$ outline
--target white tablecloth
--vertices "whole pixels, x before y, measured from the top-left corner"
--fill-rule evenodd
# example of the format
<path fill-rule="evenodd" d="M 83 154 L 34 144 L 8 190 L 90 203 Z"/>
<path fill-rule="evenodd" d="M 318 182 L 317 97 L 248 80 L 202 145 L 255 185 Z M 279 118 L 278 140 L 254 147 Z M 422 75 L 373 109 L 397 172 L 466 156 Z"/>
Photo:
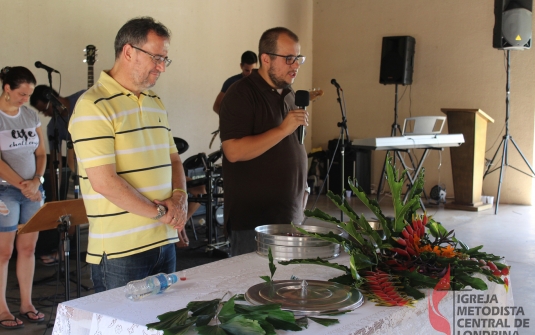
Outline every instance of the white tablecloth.
<path fill-rule="evenodd" d="M 178 282 L 161 295 L 151 296 L 136 302 L 125 299 L 122 288 L 91 295 L 62 303 L 58 306 L 53 335 L 87 335 L 126 335 L 161 334 L 162 332 L 146 329 L 145 324 L 157 321 L 157 316 L 166 312 L 183 308 L 192 300 L 209 300 L 223 297 L 227 291 L 233 294 L 244 294 L 249 287 L 264 281 L 258 277 L 269 275 L 268 259 L 252 253 L 211 263 L 186 270 L 187 280 Z M 420 335 L 444 334 L 434 330 L 429 320 L 428 307 L 428 298 L 417 301 L 416 307 L 379 307 L 367 301 L 359 308 L 347 314 L 335 317 L 341 322 L 337 325 L 325 327 L 310 321 L 309 328 L 295 334 L 368 335 L 372 334 L 383 335 L 397 335 L 401 334 Z M 283 266 L 275 262 L 277 269 L 273 280 L 285 280 L 294 275 L 301 279 L 326 280 L 342 274 L 340 271 L 323 266 L 309 265 L 293 265 Z M 511 285 L 508 294 L 502 285 L 489 284 L 489 291 L 455 292 L 456 297 L 461 294 L 484 295 L 483 298 L 495 295 L 496 299 L 490 302 L 488 306 L 514 306 Z M 454 320 L 453 293 L 449 292 L 438 307 L 453 328 L 460 318 L 457 314 Z M 349 265 L 349 258 L 345 253 L 330 262 Z M 469 328 L 456 327 L 461 334 Z M 277 331 L 277 334 L 288 334 L 291 332 Z M 468 318 L 482 318 L 482 315 Z M 508 324 L 513 325 L 512 319 Z"/>

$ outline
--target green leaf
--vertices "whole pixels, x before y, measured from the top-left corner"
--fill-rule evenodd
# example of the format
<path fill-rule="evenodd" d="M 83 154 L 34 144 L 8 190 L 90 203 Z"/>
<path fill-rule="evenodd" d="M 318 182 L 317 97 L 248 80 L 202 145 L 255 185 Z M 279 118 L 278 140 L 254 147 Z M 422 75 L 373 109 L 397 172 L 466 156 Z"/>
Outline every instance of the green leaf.
<path fill-rule="evenodd" d="M 414 299 L 419 300 L 425 298 L 425 294 L 418 290 L 419 289 L 414 288 L 409 285 L 405 283 L 403 284 L 404 288 L 403 287 L 404 292 L 413 297 Z"/>
<path fill-rule="evenodd" d="M 220 322 L 220 323 L 224 323 L 229 321 L 235 317 L 243 314 L 233 313 L 235 314 L 219 315 L 217 317 Z M 248 318 L 250 314 L 247 314 Z"/>
<path fill-rule="evenodd" d="M 311 264 L 325 266 L 340 270 L 345 272 L 346 273 L 350 273 L 350 269 L 347 266 L 336 263 L 332 263 L 326 260 L 324 260 L 318 257 L 319 258 L 313 259 L 295 259 L 288 261 L 279 261 L 278 263 L 282 265 L 299 264 Z"/>
<path fill-rule="evenodd" d="M 254 321 L 246 318 L 243 316 L 239 315 L 227 322 L 220 325 L 220 328 L 224 329 L 227 333 L 231 334 L 240 335 L 258 335 L 266 333 L 260 325 L 258 321 Z"/>
<path fill-rule="evenodd" d="M 305 216 L 314 218 L 318 219 L 322 221 L 331 223 L 335 225 L 339 225 L 341 222 L 336 218 L 326 213 L 319 209 L 315 208 L 313 211 L 307 210 L 304 211 Z"/>
<path fill-rule="evenodd" d="M 429 223 L 427 225 L 432 236 L 436 238 L 444 238 L 446 237 L 454 231 L 449 232 L 445 229 L 443 225 L 431 219 Z"/>
<path fill-rule="evenodd" d="M 271 275 L 271 277 L 270 279 L 272 280 L 276 270 L 276 267 L 273 262 L 273 258 L 272 254 L 271 247 L 269 247 L 268 254 L 269 263 L 269 267 Z"/>
<path fill-rule="evenodd" d="M 271 277 L 269 276 L 260 276 L 260 278 L 264 280 L 264 281 L 269 283 L 270 281 L 271 283 Z"/>
<path fill-rule="evenodd" d="M 338 283 L 344 285 L 351 286 L 355 284 L 355 280 L 350 273 L 337 277 L 327 280 L 330 282 Z"/>
<path fill-rule="evenodd" d="M 482 290 L 486 290 L 488 289 L 487 285 L 483 280 L 479 278 L 471 277 L 465 274 L 457 274 L 454 279 L 466 285 L 470 285 L 473 289 Z"/>
<path fill-rule="evenodd" d="M 483 248 L 483 245 L 478 246 L 473 248 L 470 248 L 467 252 L 466 250 L 466 254 L 471 255 L 476 254 L 479 250 Z"/>
<path fill-rule="evenodd" d="M 260 325 L 267 335 L 276 335 L 276 331 L 273 325 L 268 322 L 264 320 L 258 320 L 259 325 Z"/>
<path fill-rule="evenodd" d="M 403 277 L 407 278 L 410 282 L 412 287 L 421 287 L 434 288 L 440 279 L 436 278 L 432 278 L 428 276 L 421 274 L 416 271 L 408 272 L 410 271 L 403 271 L 399 273 Z"/>
<path fill-rule="evenodd" d="M 213 313 L 207 314 L 205 314 L 197 316 L 197 321 L 195 322 L 196 326 L 204 326 L 209 324 L 211 320 L 215 317 L 216 313 L 214 311 Z"/>
<path fill-rule="evenodd" d="M 194 323 L 192 322 L 190 323 L 179 326 L 174 327 L 164 330 L 163 335 L 182 335 L 187 334 L 192 327 Z"/>
<path fill-rule="evenodd" d="M 179 310 L 167 312 L 156 317 L 161 321 L 166 321 L 170 319 L 179 318 L 183 319 L 184 320 L 187 318 L 188 314 L 188 309 L 186 308 L 184 308 Z"/>
<path fill-rule="evenodd" d="M 313 232 L 309 232 L 306 230 L 292 223 L 292 226 L 301 233 L 310 236 L 323 240 L 334 243 L 338 244 L 342 244 L 348 240 L 344 238 L 339 235 L 335 234 L 331 231 L 327 234 Z"/>
<path fill-rule="evenodd" d="M 371 268 L 376 265 L 376 263 L 372 261 L 369 257 L 361 253 L 354 253 L 350 255 L 350 256 L 354 265 L 354 266 L 357 271 L 360 270 L 364 269 Z"/>
<path fill-rule="evenodd" d="M 192 312 L 192 316 L 195 316 L 203 314 L 210 314 L 215 312 L 216 311 L 220 301 L 222 301 L 219 299 L 213 299 L 215 300 L 207 301 L 195 301 L 188 303 L 187 308 L 188 310 Z"/>
<path fill-rule="evenodd" d="M 353 192 L 366 207 L 370 209 L 380 222 L 387 238 L 390 238 L 390 231 L 388 223 L 388 220 L 382 212 L 378 202 L 367 197 L 366 193 L 364 191 L 360 186 L 356 187 L 354 181 L 350 181 L 349 184 Z"/>
<path fill-rule="evenodd" d="M 298 331 L 303 330 L 295 323 L 295 319 L 293 322 L 290 322 L 276 318 L 269 316 L 266 319 L 266 321 L 272 324 L 275 328 L 276 329 L 289 330 L 294 331 Z"/>
<path fill-rule="evenodd" d="M 366 244 L 371 250 L 375 250 L 376 247 L 381 247 L 381 246 L 383 242 L 382 238 L 376 231 L 372 229 L 369 223 L 364 217 L 365 216 L 361 216 L 359 221 L 357 222 L 361 229 L 364 230 L 365 234 L 366 235 L 372 238 L 372 239 L 375 243 L 375 245 L 370 244 L 372 243 L 367 242 Z"/>
<path fill-rule="evenodd" d="M 236 312 L 237 313 L 246 314 L 244 313 L 265 312 L 271 312 L 280 311 L 281 304 L 271 304 L 257 305 L 253 306 L 251 305 L 235 304 L 234 308 Z"/>
<path fill-rule="evenodd" d="M 150 328 L 158 330 L 162 330 L 184 324 L 188 317 L 188 308 L 184 308 L 179 310 L 165 313 L 158 316 L 159 322 L 150 323 L 146 325 L 149 329 Z"/>
<path fill-rule="evenodd" d="M 357 221 L 359 218 L 358 216 L 351 207 L 348 202 L 344 199 L 344 202 L 342 202 L 342 198 L 338 195 L 335 195 L 333 192 L 329 191 L 327 193 L 327 197 L 342 211 L 353 221 Z"/>
<path fill-rule="evenodd" d="M 339 323 L 339 320 L 337 319 L 325 318 L 321 318 L 313 317 L 309 316 L 308 318 L 313 321 L 327 327 Z"/>
<path fill-rule="evenodd" d="M 234 310 L 235 302 L 234 303 L 235 296 L 233 296 L 226 302 L 223 305 L 219 312 L 219 315 L 222 316 L 233 314 L 235 313 L 235 308 Z"/>
<path fill-rule="evenodd" d="M 269 312 L 268 316 L 269 318 L 287 322 L 291 323 L 295 323 L 295 317 L 293 313 L 289 311 L 280 310 L 280 309 L 278 310 Z"/>
<path fill-rule="evenodd" d="M 219 326 L 221 325 L 216 325 L 214 326 L 208 326 L 196 327 L 196 331 L 197 331 L 199 335 L 229 335 L 225 332 L 226 331 Z"/>

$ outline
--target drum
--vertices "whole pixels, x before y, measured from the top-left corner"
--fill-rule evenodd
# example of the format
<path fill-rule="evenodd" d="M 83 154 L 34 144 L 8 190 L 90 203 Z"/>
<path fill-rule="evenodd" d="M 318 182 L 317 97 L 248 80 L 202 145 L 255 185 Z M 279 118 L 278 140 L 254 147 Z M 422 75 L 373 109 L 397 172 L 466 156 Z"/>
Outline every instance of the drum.
<path fill-rule="evenodd" d="M 220 226 L 223 226 L 224 224 L 224 205 L 221 205 L 215 212 L 215 219 L 216 223 Z"/>

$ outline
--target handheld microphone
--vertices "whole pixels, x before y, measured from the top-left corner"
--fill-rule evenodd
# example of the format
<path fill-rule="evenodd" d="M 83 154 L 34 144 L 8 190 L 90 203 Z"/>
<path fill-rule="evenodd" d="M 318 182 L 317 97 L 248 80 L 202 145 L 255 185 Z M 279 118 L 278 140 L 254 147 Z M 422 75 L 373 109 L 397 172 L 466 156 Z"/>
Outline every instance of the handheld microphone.
<path fill-rule="evenodd" d="M 331 85 L 332 83 L 337 89 L 342 90 L 342 89 L 338 83 L 337 83 L 336 79 L 332 79 L 331 81 Z"/>
<path fill-rule="evenodd" d="M 60 72 L 56 70 L 46 65 L 45 65 L 39 61 L 36 61 L 35 64 L 36 68 L 40 68 L 44 69 L 48 72 L 53 72 L 58 73 Z"/>
<path fill-rule="evenodd" d="M 309 91 L 301 90 L 297 90 L 295 96 L 295 105 L 299 107 L 298 108 L 307 110 L 306 109 L 306 108 L 309 104 L 310 99 L 310 95 Z M 298 127 L 298 137 L 300 144 L 304 144 L 305 131 L 305 127 L 302 125 Z"/>

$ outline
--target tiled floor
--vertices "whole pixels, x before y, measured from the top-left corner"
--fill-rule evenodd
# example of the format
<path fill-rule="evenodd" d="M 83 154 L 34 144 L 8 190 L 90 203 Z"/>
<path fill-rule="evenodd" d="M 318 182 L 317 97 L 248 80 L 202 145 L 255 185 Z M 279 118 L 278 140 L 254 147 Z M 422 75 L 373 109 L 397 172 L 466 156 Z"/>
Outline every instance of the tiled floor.
<path fill-rule="evenodd" d="M 530 319 L 532 327 L 519 330 L 520 335 L 535 335 L 535 206 L 520 206 L 501 204 L 497 215 L 491 210 L 480 212 L 472 212 L 452 210 L 445 210 L 442 206 L 428 207 L 427 211 L 447 228 L 455 230 L 457 237 L 470 246 L 484 245 L 485 251 L 504 256 L 511 267 L 511 282 L 516 306 L 522 306 L 525 314 L 524 319 Z M 46 283 L 34 285 L 34 304 L 41 311 L 53 322 L 54 306 L 64 298 L 64 288 L 63 281 L 52 280 Z M 183 268 L 212 261 L 217 261 L 217 257 L 206 256 L 205 248 L 200 248 L 179 251 L 177 268 Z M 14 262 L 10 262 L 8 292 L 8 302 L 13 313 L 18 313 L 18 293 L 15 276 Z M 40 324 L 26 324 L 24 329 L 9 331 L 0 328 L 0 332 L 15 334 L 51 334 L 51 328 L 46 328 L 46 323 Z M 320 196 L 315 206 L 336 217 L 340 217 L 340 211 L 324 196 Z M 53 267 L 46 267 L 38 263 L 36 267 L 35 280 L 54 275 L 55 271 Z M 349 201 L 358 214 L 363 213 L 367 218 L 371 216 L 365 207 L 359 203 L 358 199 L 353 197 Z M 82 268 L 82 284 L 91 287 L 86 266 Z M 381 200 L 381 205 L 385 213 L 389 215 L 390 199 L 386 197 Z M 71 283 L 71 298 L 76 298 L 76 283 Z M 313 219 L 308 219 L 305 224 L 320 224 Z M 311 207 L 316 199 L 313 195 L 309 201 Z M 93 292 L 82 290 L 82 296 Z M 189 263 L 181 262 L 180 258 L 189 260 Z M 74 270 L 74 262 L 71 261 L 71 270 Z M 200 240 L 204 237 L 201 231 Z"/>

